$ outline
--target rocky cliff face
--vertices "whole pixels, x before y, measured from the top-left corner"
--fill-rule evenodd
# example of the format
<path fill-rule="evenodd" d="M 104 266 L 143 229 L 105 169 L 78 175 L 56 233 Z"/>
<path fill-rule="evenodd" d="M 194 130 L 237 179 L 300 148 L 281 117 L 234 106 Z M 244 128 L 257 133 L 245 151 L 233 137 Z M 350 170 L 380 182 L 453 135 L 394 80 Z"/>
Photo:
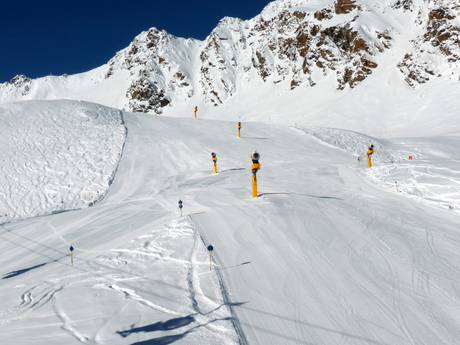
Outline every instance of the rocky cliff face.
<path fill-rule="evenodd" d="M 176 101 L 193 96 L 194 90 L 191 79 L 191 71 L 185 67 L 190 63 L 191 57 L 199 45 L 198 41 L 177 38 L 163 31 L 153 28 L 136 37 L 129 47 L 120 52 L 109 62 L 105 78 L 108 79 L 121 70 L 129 71 L 130 83 L 126 91 L 127 109 L 133 111 L 161 113 L 161 109 L 170 104 L 173 97 Z"/>
<path fill-rule="evenodd" d="M 336 85 L 337 89 L 353 88 L 371 74 L 378 65 L 373 58 L 390 47 L 391 37 L 388 29 L 376 30 L 365 35 L 359 30 L 359 6 L 353 1 L 340 1 L 309 11 L 297 7 L 294 2 L 283 2 L 277 1 L 267 8 L 263 14 L 248 22 L 243 22 L 237 19 L 225 18 L 208 38 L 200 56 L 201 64 L 201 84 L 204 95 L 213 104 L 218 105 L 234 94 L 239 81 L 246 81 L 256 78 L 268 83 L 277 84 L 287 81 L 291 90 L 300 86 L 312 87 L 329 74 L 334 74 L 337 81 Z"/>
<path fill-rule="evenodd" d="M 191 39 L 178 38 L 154 28 L 142 33 L 125 49 L 121 51 L 94 75 L 90 73 L 91 91 L 111 85 L 121 89 L 121 96 L 111 105 L 133 111 L 162 113 L 163 108 L 192 99 L 200 99 L 212 105 L 219 106 L 235 95 L 242 84 L 259 82 L 290 89 L 315 87 L 319 83 L 334 81 L 329 88 L 341 90 L 355 88 L 375 73 L 388 55 L 400 56 L 399 62 L 389 67 L 400 72 L 405 83 L 413 88 L 436 78 L 460 79 L 460 4 L 456 0 L 324 0 L 320 1 L 300 0 L 277 0 L 268 5 L 259 16 L 247 21 L 225 17 L 203 42 Z M 48 78 L 32 80 L 20 75 L 11 81 L 0 85 L 0 102 L 26 98 L 57 98 L 54 88 L 63 83 L 67 93 L 60 97 L 72 97 L 73 84 L 68 80 Z M 80 97 L 86 90 L 74 90 Z M 86 84 L 79 82 L 77 87 L 84 88 Z"/>
<path fill-rule="evenodd" d="M 22 95 L 20 96 L 25 96 L 29 93 L 30 89 L 31 79 L 23 75 L 18 75 L 14 77 L 9 81 L 2 85 L 2 91 L 7 92 L 14 94 L 16 93 Z"/>
<path fill-rule="evenodd" d="M 413 87 L 425 83 L 434 78 L 444 77 L 459 80 L 460 74 L 460 4 L 456 1 L 432 1 L 425 4 L 418 4 L 418 6 L 411 0 L 400 1 L 395 4 L 395 8 L 403 8 L 405 11 L 412 12 L 416 11 L 416 18 L 415 25 L 419 26 L 421 30 L 420 34 L 415 39 L 410 42 L 409 49 L 404 58 L 398 66 L 405 77 L 406 82 Z"/>

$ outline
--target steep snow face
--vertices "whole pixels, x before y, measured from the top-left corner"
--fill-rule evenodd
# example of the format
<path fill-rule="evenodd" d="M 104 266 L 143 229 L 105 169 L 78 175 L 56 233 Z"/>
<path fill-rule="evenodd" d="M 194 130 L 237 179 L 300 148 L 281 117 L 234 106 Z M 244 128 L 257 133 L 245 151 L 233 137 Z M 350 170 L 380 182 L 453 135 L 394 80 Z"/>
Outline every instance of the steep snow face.
<path fill-rule="evenodd" d="M 222 104 L 225 100 L 233 95 L 236 91 L 238 74 L 241 73 L 241 51 L 247 50 L 247 40 L 244 28 L 245 23 L 237 18 L 224 18 L 208 37 L 200 54 L 200 86 L 203 94 L 206 101 L 214 105 Z"/>
<path fill-rule="evenodd" d="M 271 3 L 255 18 L 245 21 L 235 18 L 224 18 L 203 42 L 175 37 L 166 32 L 153 28 L 138 35 L 128 47 L 120 52 L 105 65 L 92 71 L 74 76 L 48 77 L 32 80 L 21 75 L 0 86 L 0 102 L 28 99 L 44 99 L 67 98 L 87 100 L 132 111 L 160 113 L 173 106 L 198 104 L 219 106 L 238 96 L 248 84 L 255 90 L 261 84 L 270 85 L 270 95 L 272 91 L 302 89 L 309 98 L 309 90 L 323 84 L 327 86 L 320 92 L 333 96 L 337 90 L 355 89 L 366 80 L 371 80 L 373 85 L 383 85 L 390 74 L 402 86 L 416 88 L 429 81 L 440 80 L 458 81 L 460 74 L 460 4 L 446 0 L 279 0 Z"/>
<path fill-rule="evenodd" d="M 0 146 L 2 150 L 0 169 L 0 223 L 15 219 L 40 215 L 88 206 L 102 199 L 112 181 L 120 157 L 125 135 L 125 130 L 120 111 L 92 104 L 77 102 L 43 102 L 34 101 L 0 106 Z"/>

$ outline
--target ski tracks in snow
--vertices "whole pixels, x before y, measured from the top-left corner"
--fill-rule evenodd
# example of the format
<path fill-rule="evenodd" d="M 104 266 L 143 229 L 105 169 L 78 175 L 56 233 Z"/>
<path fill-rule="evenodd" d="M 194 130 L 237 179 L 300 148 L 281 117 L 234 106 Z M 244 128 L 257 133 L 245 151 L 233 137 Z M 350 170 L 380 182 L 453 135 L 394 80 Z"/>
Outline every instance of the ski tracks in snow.
<path fill-rule="evenodd" d="M 5 325 L 16 320 L 20 320 L 30 311 L 46 308 L 55 314 L 61 328 L 80 343 L 89 344 L 103 344 L 112 336 L 114 343 L 126 343 L 114 330 L 121 331 L 127 328 L 141 327 L 145 321 L 168 323 L 168 319 L 172 320 L 189 319 L 194 321 L 179 328 L 181 336 L 201 338 L 200 344 L 206 344 L 205 338 L 211 344 L 238 344 L 238 336 L 234 329 L 234 319 L 223 290 L 217 274 L 205 274 L 209 269 L 206 250 L 201 241 L 200 236 L 187 217 L 182 217 L 156 229 L 150 233 L 133 240 L 127 248 L 114 249 L 110 254 L 98 256 L 94 260 L 81 257 L 73 268 L 79 273 L 49 279 L 24 291 L 21 295 L 16 307 L 0 312 L 0 325 Z M 87 327 L 87 320 L 91 315 L 92 304 L 85 307 L 85 303 L 96 303 L 114 306 L 93 321 L 93 327 Z M 121 310 L 135 310 L 130 320 L 122 315 Z M 169 336 L 177 336 L 177 330 L 165 328 L 163 332 Z M 77 300 L 79 305 L 75 308 L 74 302 L 76 292 L 85 297 Z M 148 340 L 159 333 L 149 334 L 144 336 Z"/>
<path fill-rule="evenodd" d="M 182 217 L 170 222 L 167 226 L 154 231 L 133 241 L 133 247 L 113 250 L 115 257 L 101 258 L 105 265 L 127 266 L 134 268 L 132 278 L 136 278 L 136 285 L 130 286 L 129 281 L 130 277 L 117 277 L 117 282 L 104 287 L 117 291 L 126 298 L 133 300 L 152 309 L 176 318 L 193 317 L 193 322 L 189 325 L 180 329 L 189 337 L 194 335 L 198 337 L 200 344 L 210 343 L 229 344 L 247 344 L 238 341 L 239 335 L 234 328 L 234 319 L 230 304 L 221 288 L 221 283 L 218 276 L 213 272 L 209 272 L 209 263 L 206 249 L 201 240 L 200 235 L 189 217 Z M 143 280 L 154 286 L 158 284 L 164 289 L 165 285 L 171 291 L 178 295 L 172 300 L 165 296 L 155 295 L 155 301 L 164 300 L 164 305 L 154 303 L 146 297 Z M 161 276 L 166 277 L 165 281 L 149 279 L 149 273 L 145 267 L 146 263 L 151 266 L 150 271 L 155 268 L 159 271 Z M 176 277 L 170 277 L 171 272 L 175 272 Z"/>
<path fill-rule="evenodd" d="M 215 271 L 217 277 L 221 295 L 222 296 L 224 305 L 227 306 L 231 315 L 230 320 L 238 338 L 238 345 L 248 345 L 248 341 L 240 322 L 233 307 L 234 303 L 230 300 L 230 294 L 226 286 L 224 278 L 221 270 L 217 269 Z M 205 237 L 203 233 L 200 233 L 195 227 L 195 249 L 200 242 L 203 248 L 209 244 Z M 194 224 L 191 216 L 189 216 L 190 223 Z M 218 260 L 218 256 L 215 254 L 212 255 Z M 195 281 L 199 281 L 195 275 Z"/>

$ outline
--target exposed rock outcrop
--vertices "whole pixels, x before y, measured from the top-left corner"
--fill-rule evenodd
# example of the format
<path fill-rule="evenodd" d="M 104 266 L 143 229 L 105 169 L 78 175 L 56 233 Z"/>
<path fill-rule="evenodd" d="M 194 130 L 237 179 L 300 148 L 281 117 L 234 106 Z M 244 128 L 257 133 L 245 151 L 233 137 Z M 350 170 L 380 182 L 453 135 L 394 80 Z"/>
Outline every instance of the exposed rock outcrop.
<path fill-rule="evenodd" d="M 29 93 L 32 80 L 24 75 L 17 75 L 11 79 L 8 83 L 10 85 L 15 88 L 20 92 L 22 96 L 26 96 Z"/>
<path fill-rule="evenodd" d="M 430 10 L 427 15 L 421 10 L 419 10 L 418 23 L 423 29 L 423 34 L 411 42 L 413 51 L 406 54 L 404 58 L 398 65 L 405 78 L 406 82 L 412 87 L 416 87 L 420 84 L 425 83 L 434 78 L 444 76 L 458 81 L 460 77 L 460 26 L 457 21 L 460 16 L 460 4 L 445 0 L 436 0 L 431 4 L 436 6 Z"/>
<path fill-rule="evenodd" d="M 357 8 L 359 8 L 354 0 L 337 0 L 335 4 L 335 13 L 338 14 L 344 14 L 348 13 Z"/>
<path fill-rule="evenodd" d="M 116 55 L 108 64 L 106 78 L 111 78 L 114 74 L 124 70 L 129 72 L 132 80 L 126 92 L 126 108 L 131 111 L 136 111 L 162 113 L 163 108 L 169 105 L 173 100 L 180 101 L 192 97 L 194 93 L 194 86 L 188 71 L 182 68 L 188 64 L 191 53 L 184 51 L 177 51 L 177 47 L 185 46 L 193 48 L 198 45 L 198 41 L 177 38 L 155 28 L 153 28 L 141 34 L 125 49 Z"/>
<path fill-rule="evenodd" d="M 224 18 L 204 41 L 174 37 L 166 32 L 153 28 L 138 35 L 129 46 L 121 51 L 104 66 L 99 69 L 103 72 L 95 78 L 91 77 L 86 83 L 89 90 L 114 84 L 121 90 L 111 93 L 107 104 L 133 111 L 161 113 L 168 107 L 197 97 L 214 106 L 222 105 L 248 84 L 255 86 L 266 84 L 290 90 L 314 87 L 321 83 L 327 83 L 329 88 L 342 90 L 357 88 L 388 61 L 403 74 L 402 80 L 414 88 L 435 78 L 460 79 L 460 3 L 449 0 L 393 0 L 386 2 L 375 0 L 329 0 L 324 2 L 305 0 L 278 0 L 271 3 L 255 18 L 245 21 L 235 18 Z M 9 82 L 0 85 L 0 101 L 47 96 L 46 89 L 55 98 L 54 86 L 63 84 L 62 89 L 71 91 L 66 77 L 47 77 L 39 82 L 19 75 Z M 408 28 L 393 27 L 389 18 L 397 18 Z M 395 63 L 391 55 L 399 57 L 400 61 Z M 99 92 L 95 101 L 101 101 Z M 409 39 L 407 33 L 414 33 Z M 398 51 L 390 51 L 396 46 Z M 79 79 L 77 85 L 83 85 Z"/>

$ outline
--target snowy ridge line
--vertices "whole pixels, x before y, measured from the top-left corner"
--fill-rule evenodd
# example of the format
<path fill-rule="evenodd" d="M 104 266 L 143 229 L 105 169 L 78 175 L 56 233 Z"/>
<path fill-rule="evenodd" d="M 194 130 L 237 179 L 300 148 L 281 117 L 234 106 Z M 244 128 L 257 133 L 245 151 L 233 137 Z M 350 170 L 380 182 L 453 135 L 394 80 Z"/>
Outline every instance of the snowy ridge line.
<path fill-rule="evenodd" d="M 239 320 L 233 307 L 233 303 L 230 298 L 230 295 L 226 286 L 224 278 L 222 272 L 219 270 L 215 270 L 219 283 L 220 288 L 224 303 L 228 308 L 230 312 L 231 316 L 231 322 L 238 337 L 238 345 L 249 345 L 249 343 Z M 191 214 L 188 217 L 196 232 L 199 236 L 206 249 L 208 242 L 201 231 L 199 231 L 199 227 L 194 223 Z M 220 261 L 218 255 L 214 254 L 215 259 L 219 262 Z"/>
<path fill-rule="evenodd" d="M 108 194 L 115 178 L 119 168 L 121 160 L 122 160 L 128 136 L 128 129 L 126 125 L 126 123 L 124 119 L 123 111 L 119 110 L 120 118 L 122 126 L 123 125 L 125 133 L 124 135 L 124 139 L 120 153 L 118 161 L 114 170 L 113 171 L 111 176 L 109 180 L 109 186 L 106 190 L 104 194 L 99 197 L 99 198 L 89 205 L 89 207 L 95 206 L 99 202 L 103 201 Z"/>
<path fill-rule="evenodd" d="M 99 198 L 89 203 L 87 207 L 83 207 L 64 209 L 58 209 L 52 210 L 47 213 L 39 215 L 33 216 L 32 218 L 37 219 L 48 217 L 59 214 L 80 211 L 86 208 L 94 207 L 105 199 L 109 192 L 118 171 L 121 161 L 123 157 L 128 134 L 128 129 L 125 122 L 124 118 L 123 111 L 119 110 L 120 119 L 125 131 L 124 138 L 118 161 L 110 177 L 109 181 L 109 185 L 105 192 L 100 195 Z M 14 224 L 31 218 L 32 217 L 20 217 L 18 218 L 14 218 L 1 222 L 0 220 L 0 226 L 10 224 Z"/>

